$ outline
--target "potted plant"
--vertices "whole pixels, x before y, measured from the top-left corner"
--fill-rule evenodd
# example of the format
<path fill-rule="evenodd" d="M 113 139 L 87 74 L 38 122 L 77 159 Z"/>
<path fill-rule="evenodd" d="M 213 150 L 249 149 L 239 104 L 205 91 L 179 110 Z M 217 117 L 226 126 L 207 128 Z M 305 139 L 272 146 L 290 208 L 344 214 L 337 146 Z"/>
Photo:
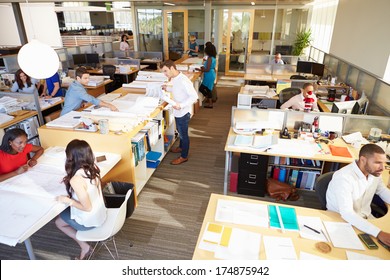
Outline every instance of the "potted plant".
<path fill-rule="evenodd" d="M 311 35 L 311 29 L 307 29 L 309 30 L 301 30 L 301 31 L 297 33 L 296 38 L 293 45 L 293 50 L 292 54 L 296 56 L 299 56 L 303 54 L 304 49 L 310 45 L 310 41 L 312 40 Z"/>

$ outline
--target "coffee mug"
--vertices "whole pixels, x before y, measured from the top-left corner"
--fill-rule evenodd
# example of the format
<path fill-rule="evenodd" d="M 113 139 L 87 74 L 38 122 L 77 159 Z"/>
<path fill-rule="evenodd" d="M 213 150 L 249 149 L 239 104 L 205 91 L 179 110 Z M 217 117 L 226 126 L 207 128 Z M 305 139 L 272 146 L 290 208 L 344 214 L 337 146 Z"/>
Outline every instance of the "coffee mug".
<path fill-rule="evenodd" d="M 331 131 L 329 133 L 329 138 L 328 136 L 329 140 L 333 140 L 337 138 L 338 136 L 337 132 Z"/>

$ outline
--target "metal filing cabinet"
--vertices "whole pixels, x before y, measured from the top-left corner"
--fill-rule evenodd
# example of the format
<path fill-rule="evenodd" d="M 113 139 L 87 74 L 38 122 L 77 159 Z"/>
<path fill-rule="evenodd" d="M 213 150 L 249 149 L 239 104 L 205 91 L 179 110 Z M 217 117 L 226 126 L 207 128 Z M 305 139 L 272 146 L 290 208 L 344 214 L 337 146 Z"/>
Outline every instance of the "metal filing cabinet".
<path fill-rule="evenodd" d="M 267 176 L 268 156 L 252 154 L 241 153 L 239 163 L 239 169 L 237 191 L 238 194 L 243 194 L 264 197 L 265 193 Z"/>

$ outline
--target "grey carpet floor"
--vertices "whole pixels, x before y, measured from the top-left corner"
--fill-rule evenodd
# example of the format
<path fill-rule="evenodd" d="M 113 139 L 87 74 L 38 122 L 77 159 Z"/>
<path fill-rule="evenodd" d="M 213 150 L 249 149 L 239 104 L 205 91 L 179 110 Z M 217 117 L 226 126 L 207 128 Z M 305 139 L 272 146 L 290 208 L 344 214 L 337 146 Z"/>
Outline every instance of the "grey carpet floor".
<path fill-rule="evenodd" d="M 120 259 L 151 260 L 159 259 L 164 260 L 187 260 L 192 258 L 193 253 L 207 206 L 210 193 L 223 193 L 223 184 L 225 157 L 224 148 L 231 120 L 231 108 L 236 102 L 239 87 L 218 87 L 218 100 L 213 109 L 202 108 L 190 121 L 190 140 L 191 138 L 189 161 L 178 166 L 170 165 L 170 161 L 176 158 L 178 154 L 168 153 L 144 188 L 138 197 L 138 206 L 131 217 L 127 220 L 122 230 L 116 237 L 116 243 L 118 248 Z M 79 249 L 76 243 L 58 230 L 52 221 L 32 236 L 31 240 L 38 259 L 71 259 L 79 254 Z M 0 244 L 0 259 L 5 260 L 29 259 L 24 244 L 18 244 L 15 248 Z M 289 204 L 315 208 L 319 208 L 319 203 L 314 193 L 309 191 L 301 191 L 301 199 Z M 102 248 L 93 259 L 111 259 L 106 249 Z M 247 196 L 241 196 L 256 199 L 260 199 L 273 201 L 273 199 Z M 238 195 L 233 192 L 228 195 Z"/>

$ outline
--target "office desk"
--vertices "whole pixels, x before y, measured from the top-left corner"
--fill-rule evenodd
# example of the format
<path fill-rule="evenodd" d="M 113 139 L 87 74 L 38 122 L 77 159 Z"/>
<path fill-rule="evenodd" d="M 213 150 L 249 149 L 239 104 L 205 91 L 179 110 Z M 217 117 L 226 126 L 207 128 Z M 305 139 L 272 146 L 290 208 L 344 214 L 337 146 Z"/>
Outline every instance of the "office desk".
<path fill-rule="evenodd" d="M 232 152 L 273 156 L 288 157 L 305 159 L 316 160 L 335 163 L 350 163 L 354 160 L 358 159 L 358 155 L 359 151 L 351 146 L 346 144 L 340 137 L 334 140 L 334 145 L 339 146 L 347 147 L 351 154 L 353 158 L 337 156 L 333 156 L 329 151 L 329 148 L 327 144 L 321 143 L 322 150 L 327 153 L 317 153 L 312 156 L 288 154 L 280 154 L 275 152 L 271 149 L 266 150 L 262 149 L 257 149 L 237 146 L 233 146 L 236 134 L 231 127 L 229 132 L 227 140 L 225 146 L 225 164 L 224 187 L 224 194 L 227 194 L 228 176 L 230 171 Z"/>
<path fill-rule="evenodd" d="M 103 83 L 96 86 L 84 86 L 85 90 L 86 88 L 87 93 L 95 97 L 97 97 L 101 95 L 102 94 L 106 93 L 105 90 L 105 86 L 110 83 L 114 81 L 110 79 L 108 79 L 103 81 Z M 61 87 L 67 88 L 71 85 L 68 83 L 62 83 Z"/>
<path fill-rule="evenodd" d="M 214 253 L 200 249 L 199 248 L 199 244 L 201 240 L 207 224 L 209 222 L 258 233 L 262 235 L 262 240 L 260 250 L 259 259 L 266 259 L 263 240 L 263 236 L 289 237 L 292 239 L 298 259 L 301 251 L 319 256 L 324 258 L 336 260 L 343 259 L 347 259 L 346 254 L 346 250 L 362 254 L 378 257 L 386 260 L 390 259 L 390 252 L 385 249 L 380 245 L 378 250 L 357 250 L 338 248 L 333 247 L 331 242 L 326 242 L 332 247 L 329 253 L 322 253 L 315 248 L 315 240 L 301 238 L 298 231 L 285 231 L 284 233 L 279 229 L 268 228 L 256 226 L 250 226 L 226 223 L 218 222 L 215 221 L 215 216 L 218 198 L 219 199 L 257 204 L 274 205 L 282 205 L 280 204 L 256 200 L 216 194 L 211 194 L 196 246 L 193 256 L 193 260 L 214 260 Z M 320 217 L 322 221 L 345 222 L 338 213 L 295 206 L 287 206 L 295 208 L 297 215 L 302 216 Z M 390 211 L 383 217 L 378 219 L 368 220 L 386 232 L 390 232 Z M 361 232 L 355 229 L 357 233 Z"/>
<path fill-rule="evenodd" d="M 123 72 L 120 71 L 119 66 L 121 65 L 115 65 L 117 68 L 115 74 L 115 75 L 124 76 L 126 80 L 126 83 L 128 83 L 134 80 L 135 80 L 134 74 L 138 73 L 139 69 L 130 70 Z M 92 70 L 88 70 L 88 74 L 89 73 L 93 75 L 103 75 L 103 70 L 101 69 L 96 69 Z"/>
<path fill-rule="evenodd" d="M 35 255 L 33 249 L 30 239 L 31 236 L 54 218 L 68 206 L 66 204 L 56 202 L 55 197 L 62 194 L 66 196 L 66 191 L 62 179 L 65 174 L 64 166 L 65 156 L 64 148 L 56 148 L 60 150 L 57 157 L 50 156 L 44 153 L 38 160 L 38 164 L 25 173 L 14 177 L 0 183 L 0 242 L 12 246 L 24 242 L 30 259 L 35 259 Z M 100 167 L 102 179 L 122 158 L 117 154 L 94 151 L 97 156 L 104 154 L 107 160 L 96 164 Z"/>
<path fill-rule="evenodd" d="M 320 110 L 320 111 L 330 113 L 331 111 L 332 106 L 333 102 L 330 102 L 325 100 L 317 99 L 317 104 Z"/>

